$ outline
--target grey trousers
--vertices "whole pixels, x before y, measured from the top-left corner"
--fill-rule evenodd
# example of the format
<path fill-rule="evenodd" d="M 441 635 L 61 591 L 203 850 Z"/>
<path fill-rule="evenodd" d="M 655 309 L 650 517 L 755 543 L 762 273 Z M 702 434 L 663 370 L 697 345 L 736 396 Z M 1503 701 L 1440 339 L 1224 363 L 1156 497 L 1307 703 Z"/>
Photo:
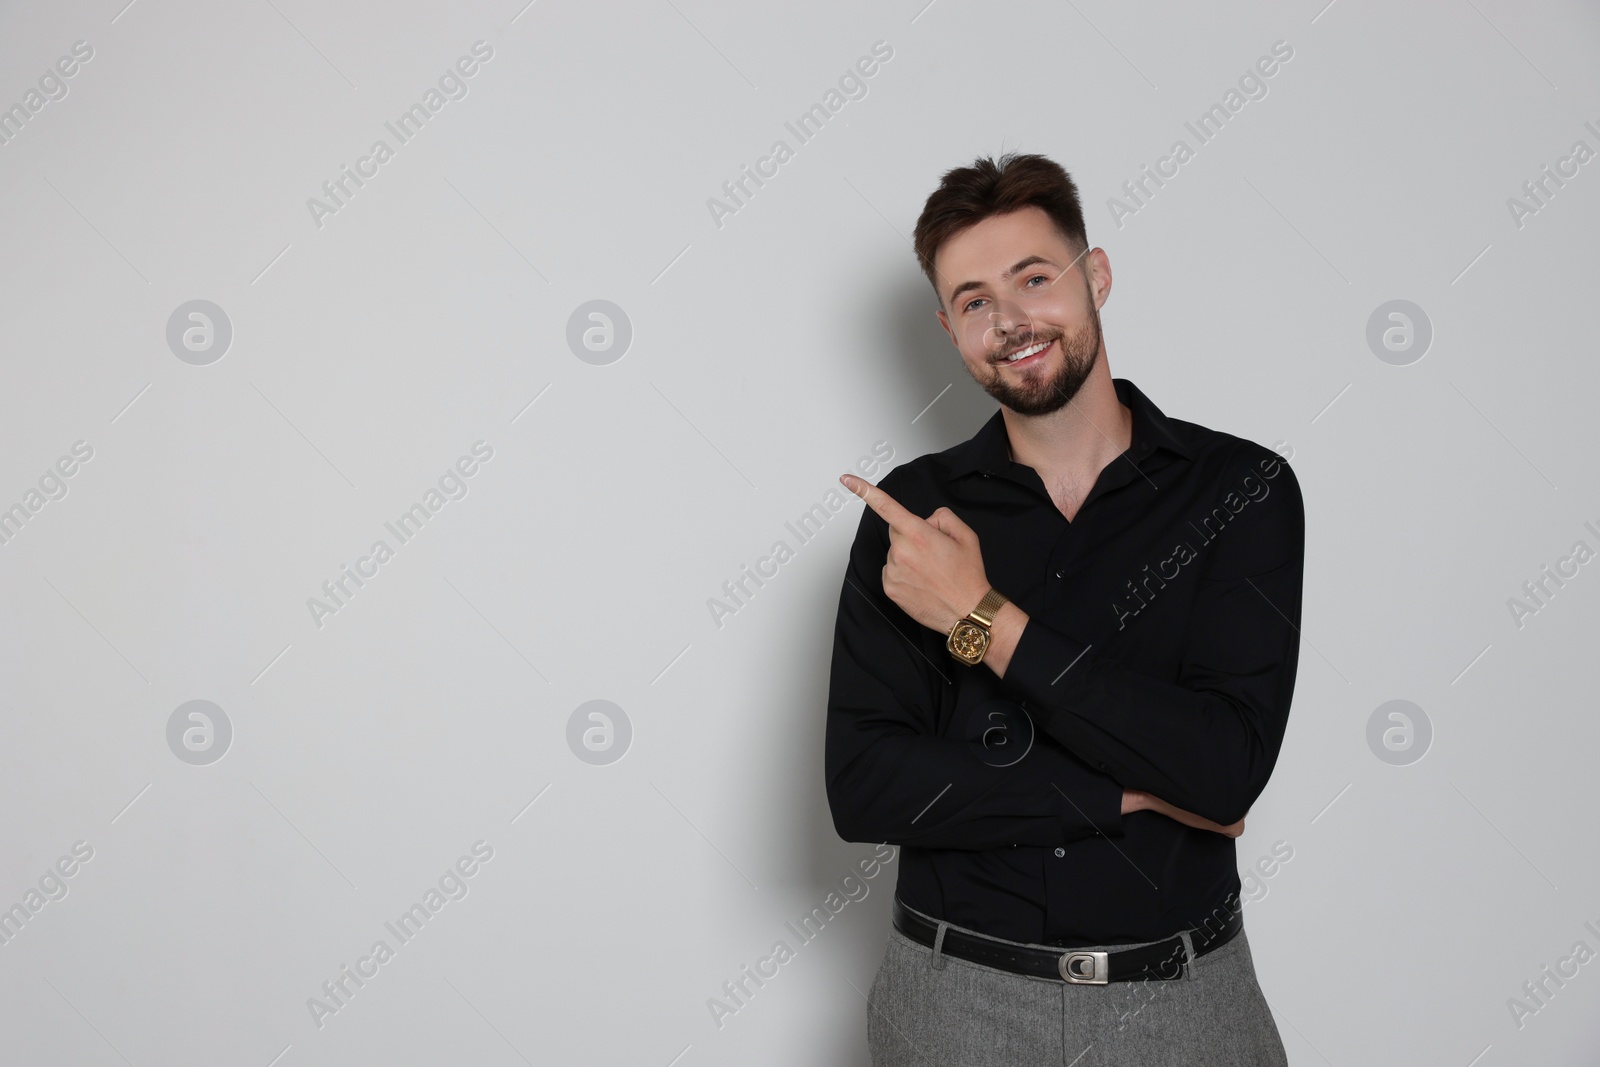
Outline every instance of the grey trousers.
<path fill-rule="evenodd" d="M 1246 933 L 1243 929 L 1226 944 L 1186 964 L 1184 978 L 1082 985 L 1015 974 L 936 952 L 891 928 L 885 954 L 868 996 L 868 1039 L 873 1067 L 1163 1067 L 1288 1067 L 1284 1046 L 1257 980 Z M 1121 946 L 1082 946 L 1089 949 L 1128 948 Z"/>

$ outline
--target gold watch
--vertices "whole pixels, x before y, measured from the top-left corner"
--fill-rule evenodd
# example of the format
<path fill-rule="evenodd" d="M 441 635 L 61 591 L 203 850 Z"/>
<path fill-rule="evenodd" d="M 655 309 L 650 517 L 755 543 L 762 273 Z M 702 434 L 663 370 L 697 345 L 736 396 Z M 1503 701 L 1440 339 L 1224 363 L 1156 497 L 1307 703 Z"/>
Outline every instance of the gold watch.
<path fill-rule="evenodd" d="M 955 659 L 970 666 L 975 666 L 982 662 L 989 646 L 991 637 L 990 630 L 998 610 L 1009 600 L 992 586 L 976 607 L 966 616 L 955 623 L 948 636 L 947 649 Z"/>

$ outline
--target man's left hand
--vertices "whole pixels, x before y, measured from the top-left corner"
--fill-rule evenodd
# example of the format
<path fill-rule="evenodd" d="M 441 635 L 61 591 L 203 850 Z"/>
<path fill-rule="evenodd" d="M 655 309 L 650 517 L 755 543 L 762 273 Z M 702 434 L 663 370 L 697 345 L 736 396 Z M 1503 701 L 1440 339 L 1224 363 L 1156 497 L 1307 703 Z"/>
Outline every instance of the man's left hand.
<path fill-rule="evenodd" d="M 874 485 L 848 473 L 839 480 L 888 523 L 891 543 L 881 578 L 885 594 L 914 620 L 939 632 L 948 633 L 957 622 L 976 607 L 990 588 L 977 534 L 947 507 L 940 507 L 924 521 Z"/>

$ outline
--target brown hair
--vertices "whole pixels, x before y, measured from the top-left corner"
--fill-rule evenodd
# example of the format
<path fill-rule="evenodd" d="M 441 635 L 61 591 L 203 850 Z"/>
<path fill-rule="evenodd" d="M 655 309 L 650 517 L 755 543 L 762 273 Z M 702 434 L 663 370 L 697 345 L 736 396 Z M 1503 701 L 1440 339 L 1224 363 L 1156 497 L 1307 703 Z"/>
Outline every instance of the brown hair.
<path fill-rule="evenodd" d="M 914 230 L 914 248 L 920 265 L 943 307 L 943 295 L 935 278 L 934 257 L 939 245 L 982 219 L 1033 205 L 1046 212 L 1078 258 L 1089 247 L 1076 184 L 1061 166 L 1042 155 L 1006 153 L 997 160 L 980 157 L 970 166 L 951 169 L 944 174 L 938 188 L 929 196 Z"/>

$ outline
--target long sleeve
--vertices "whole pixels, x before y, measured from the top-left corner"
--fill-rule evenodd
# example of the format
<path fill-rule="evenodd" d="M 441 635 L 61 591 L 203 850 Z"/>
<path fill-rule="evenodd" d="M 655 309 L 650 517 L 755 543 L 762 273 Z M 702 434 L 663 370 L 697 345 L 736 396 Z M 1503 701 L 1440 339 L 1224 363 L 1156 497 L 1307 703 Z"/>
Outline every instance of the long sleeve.
<path fill-rule="evenodd" d="M 1240 819 L 1263 790 L 1276 761 L 1286 727 L 1298 660 L 1305 529 L 1303 501 L 1295 473 L 1279 458 L 1280 469 L 1269 477 L 1270 493 L 1243 506 L 1192 565 L 1201 567 L 1176 685 L 1139 673 L 1035 617 L 1027 621 L 1002 680 L 1002 694 L 1024 703 L 1037 724 L 1072 751 L 1128 787 L 1147 791 L 1173 804 L 1226 825 Z"/>
<path fill-rule="evenodd" d="M 856 533 L 840 596 L 834 642 L 827 713 L 825 753 L 826 790 L 836 830 L 844 840 L 939 848 L 978 850 L 1023 845 L 1059 845 L 1096 834 L 1121 835 L 1122 786 L 1043 735 L 1035 737 L 1025 756 L 1006 766 L 981 744 L 937 732 L 938 710 L 961 670 L 972 670 L 948 657 L 938 636 L 906 615 L 882 590 L 881 576 L 889 544 L 887 524 L 867 508 Z"/>

